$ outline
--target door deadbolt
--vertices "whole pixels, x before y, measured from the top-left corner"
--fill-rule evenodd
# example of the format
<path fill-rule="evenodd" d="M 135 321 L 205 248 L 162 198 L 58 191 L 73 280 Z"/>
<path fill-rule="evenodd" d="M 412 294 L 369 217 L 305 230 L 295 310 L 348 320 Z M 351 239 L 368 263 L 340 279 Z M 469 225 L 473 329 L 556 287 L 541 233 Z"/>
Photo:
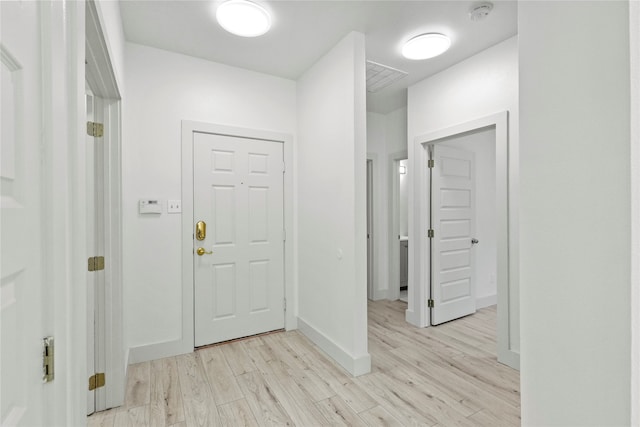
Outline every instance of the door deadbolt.
<path fill-rule="evenodd" d="M 204 240 L 206 237 L 206 223 L 203 221 L 198 221 L 196 225 L 196 231 L 195 235 L 197 240 L 200 241 Z"/>
<path fill-rule="evenodd" d="M 475 238 L 472 238 L 471 241 L 472 244 L 478 244 L 479 242 L 479 240 Z"/>

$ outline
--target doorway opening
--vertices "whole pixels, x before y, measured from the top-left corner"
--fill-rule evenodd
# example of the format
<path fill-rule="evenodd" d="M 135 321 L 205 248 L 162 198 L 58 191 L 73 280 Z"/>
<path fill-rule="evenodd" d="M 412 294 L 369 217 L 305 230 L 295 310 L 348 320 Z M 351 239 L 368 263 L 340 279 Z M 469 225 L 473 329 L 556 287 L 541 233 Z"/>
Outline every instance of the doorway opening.
<path fill-rule="evenodd" d="M 122 233 L 121 210 L 121 99 L 95 3 L 86 2 L 85 17 L 86 26 L 85 67 L 86 86 L 88 91 L 87 103 L 91 113 L 87 120 L 102 125 L 91 129 L 94 136 L 86 135 L 92 146 L 87 148 L 87 193 L 87 232 L 95 235 L 88 236 L 86 257 L 94 260 L 94 269 L 86 274 L 89 286 L 87 306 L 88 364 L 91 369 L 88 373 L 88 384 L 93 377 L 95 385 L 105 384 L 87 393 L 87 413 L 120 406 L 124 401 L 125 367 L 125 354 L 123 342 L 122 279 Z M 96 257 L 104 257 L 97 262 L 101 268 L 95 269 Z M 90 261 L 87 269 L 92 270 Z"/>
<path fill-rule="evenodd" d="M 389 267 L 389 283 L 387 299 L 394 301 L 399 299 L 408 302 L 408 289 L 409 285 L 408 274 L 409 241 L 408 224 L 408 211 L 410 168 L 409 170 L 407 151 L 403 150 L 389 155 L 388 161 L 389 169 L 390 205 L 389 220 L 389 245 L 388 249 Z"/>
<path fill-rule="evenodd" d="M 367 296 L 369 300 L 374 300 L 374 239 L 374 219 L 373 196 L 373 159 L 367 159 L 366 164 L 366 193 L 367 237 Z"/>
<path fill-rule="evenodd" d="M 509 211 L 509 188 L 512 184 L 509 177 L 508 124 L 508 112 L 505 111 L 417 137 L 414 141 L 415 155 L 413 161 L 415 170 L 411 172 L 415 190 L 413 194 L 420 195 L 414 204 L 415 215 L 414 228 L 411 236 L 415 241 L 412 245 L 409 267 L 414 286 L 409 288 L 409 301 L 406 314 L 407 321 L 421 327 L 430 326 L 430 292 L 429 285 L 432 272 L 429 263 L 418 260 L 428 260 L 430 255 L 429 222 L 429 200 L 428 196 L 429 180 L 428 172 L 429 156 L 429 146 L 444 139 L 491 127 L 495 128 L 495 192 L 496 196 L 495 209 L 496 272 L 497 308 L 497 333 L 498 361 L 519 370 L 519 313 L 517 275 L 517 233 L 510 233 L 510 221 L 512 226 L 517 220 L 515 213 Z"/>

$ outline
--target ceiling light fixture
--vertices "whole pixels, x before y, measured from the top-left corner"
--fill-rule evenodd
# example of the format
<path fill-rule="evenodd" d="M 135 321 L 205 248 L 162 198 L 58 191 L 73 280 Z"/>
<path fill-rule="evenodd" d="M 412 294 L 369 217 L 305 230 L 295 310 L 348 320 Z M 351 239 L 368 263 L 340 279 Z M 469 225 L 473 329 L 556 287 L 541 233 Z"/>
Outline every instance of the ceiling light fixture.
<path fill-rule="evenodd" d="M 267 10 L 257 4 L 247 0 L 229 0 L 218 7 L 216 11 L 216 18 L 219 24 L 227 31 L 233 34 L 244 37 L 256 37 L 264 34 L 271 28 L 271 18 Z"/>
<path fill-rule="evenodd" d="M 447 36 L 439 33 L 425 33 L 412 38 L 406 42 L 402 49 L 402 53 L 405 58 L 415 60 L 429 59 L 437 56 L 443 53 L 449 49 L 451 42 Z"/>

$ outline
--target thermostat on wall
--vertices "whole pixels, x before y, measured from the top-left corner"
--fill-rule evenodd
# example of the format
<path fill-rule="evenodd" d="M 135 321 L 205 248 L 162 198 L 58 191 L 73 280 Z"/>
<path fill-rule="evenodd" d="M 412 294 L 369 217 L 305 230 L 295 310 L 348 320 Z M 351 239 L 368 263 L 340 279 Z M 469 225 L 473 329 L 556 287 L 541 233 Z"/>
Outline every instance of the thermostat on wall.
<path fill-rule="evenodd" d="M 141 199 L 139 202 L 139 214 L 162 214 L 162 208 L 160 200 L 154 199 Z"/>

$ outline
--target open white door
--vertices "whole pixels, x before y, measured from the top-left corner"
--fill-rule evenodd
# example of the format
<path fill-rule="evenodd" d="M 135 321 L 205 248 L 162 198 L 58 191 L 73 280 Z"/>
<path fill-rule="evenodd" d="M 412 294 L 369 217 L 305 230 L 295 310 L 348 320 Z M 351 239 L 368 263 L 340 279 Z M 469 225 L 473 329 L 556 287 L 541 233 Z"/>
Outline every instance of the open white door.
<path fill-rule="evenodd" d="M 431 300 L 429 301 L 432 325 L 437 325 L 476 312 L 476 306 L 474 276 L 474 258 L 472 248 L 475 229 L 475 175 L 474 152 L 434 144 L 430 146 L 431 206 L 431 282 Z"/>
<path fill-rule="evenodd" d="M 42 274 L 43 234 L 42 187 L 40 174 L 42 129 L 41 113 L 40 32 L 40 2 L 15 2 L 1 1 L 0 6 L 1 23 L 0 66 L 1 127 L 0 152 L 1 199 L 0 204 L 1 277 L 0 288 L 0 426 L 30 426 L 45 425 L 43 372 L 42 343 L 47 331 L 45 313 L 54 309 L 45 310 L 42 296 L 47 294 Z"/>
<path fill-rule="evenodd" d="M 195 345 L 200 346 L 284 328 L 284 247 L 283 143 L 279 142 L 204 133 L 194 133 L 193 145 L 194 177 L 194 255 Z"/>

